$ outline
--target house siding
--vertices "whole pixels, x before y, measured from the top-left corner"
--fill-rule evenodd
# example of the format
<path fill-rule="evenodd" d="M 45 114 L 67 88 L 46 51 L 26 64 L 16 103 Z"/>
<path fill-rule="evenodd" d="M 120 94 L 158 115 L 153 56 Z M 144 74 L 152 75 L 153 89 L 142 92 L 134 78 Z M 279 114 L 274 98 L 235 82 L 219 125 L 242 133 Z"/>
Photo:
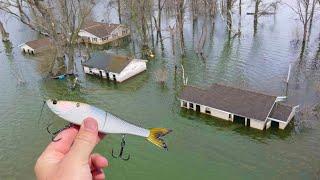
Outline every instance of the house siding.
<path fill-rule="evenodd" d="M 116 40 L 127 36 L 130 34 L 130 30 L 128 28 L 121 26 L 120 26 L 114 30 L 110 35 L 103 38 L 100 38 L 84 30 L 80 30 L 78 34 L 81 38 L 81 41 L 93 44 L 102 45 Z"/>
<path fill-rule="evenodd" d="M 195 103 L 187 101 L 181 99 L 180 102 L 180 106 L 187 109 L 191 109 L 195 111 L 196 111 L 196 105 L 200 105 L 200 112 L 206 114 L 225 120 L 229 121 L 233 121 L 233 118 L 234 114 L 230 112 L 227 112 L 213 108 Z M 253 128 L 261 130 L 263 130 L 265 126 L 265 122 L 263 121 L 258 120 L 250 118 L 250 127 Z M 245 123 L 247 126 L 247 120 L 248 118 L 245 119 Z M 190 106 L 190 103 L 194 104 L 193 105 L 193 107 Z M 209 110 L 210 112 L 211 113 L 207 113 L 206 110 Z M 231 115 L 231 118 L 229 118 L 229 115 Z"/>
<path fill-rule="evenodd" d="M 250 119 L 250 127 L 261 130 L 263 130 L 265 126 L 265 121 L 258 120 L 254 119 Z"/>
<path fill-rule="evenodd" d="M 279 122 L 279 129 L 285 129 L 288 123 L 283 122 Z"/>
<path fill-rule="evenodd" d="M 83 69 L 86 74 L 97 75 L 95 76 L 100 76 L 100 70 L 102 73 L 102 78 L 106 78 L 108 77 L 107 74 L 109 75 L 109 79 L 112 80 L 116 80 L 118 82 L 122 82 L 144 71 L 147 69 L 146 62 L 147 61 L 141 60 L 133 60 L 119 73 L 109 72 L 105 72 L 107 71 L 101 69 L 93 68 L 87 66 L 83 66 Z M 115 79 L 114 78 L 115 75 Z"/>
<path fill-rule="evenodd" d="M 21 50 L 26 53 L 31 54 L 32 54 L 32 51 L 34 55 L 36 52 L 34 49 L 25 44 L 21 46 Z"/>
<path fill-rule="evenodd" d="M 233 114 L 228 112 L 222 111 L 217 109 L 202 105 L 196 103 L 190 102 L 184 100 L 180 100 L 180 106 L 184 108 L 191 109 L 195 111 L 196 111 L 196 105 L 200 105 L 200 112 L 215 117 L 226 120 L 231 121 L 233 121 Z M 194 104 L 193 105 L 193 107 L 190 107 L 190 103 Z M 187 107 L 184 106 L 184 103 L 187 103 Z M 231 114 L 231 118 L 229 118 L 229 114 Z M 205 112 L 208 111 L 207 110 L 211 112 L 209 113 Z"/>

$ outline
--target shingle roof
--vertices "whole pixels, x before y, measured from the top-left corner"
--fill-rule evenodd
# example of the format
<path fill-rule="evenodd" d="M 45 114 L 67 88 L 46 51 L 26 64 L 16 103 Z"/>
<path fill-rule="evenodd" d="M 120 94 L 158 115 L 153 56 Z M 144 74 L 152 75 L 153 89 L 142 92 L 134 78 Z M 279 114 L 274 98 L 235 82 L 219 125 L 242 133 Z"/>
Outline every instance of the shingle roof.
<path fill-rule="evenodd" d="M 96 53 L 92 55 L 92 56 L 89 60 L 83 63 L 84 66 L 88 66 L 88 67 L 101 69 L 105 70 L 109 72 L 119 73 L 133 60 L 126 56 L 117 56 L 112 54 L 102 53 Z"/>
<path fill-rule="evenodd" d="M 276 103 L 271 113 L 270 112 L 270 117 L 281 121 L 285 122 L 287 121 L 289 116 L 292 111 L 292 107 L 286 104 Z"/>
<path fill-rule="evenodd" d="M 37 49 L 45 48 L 51 45 L 52 45 L 52 43 L 51 39 L 47 38 L 42 38 L 40 39 L 31 41 L 24 43 L 27 45 L 32 48 L 36 50 Z"/>
<path fill-rule="evenodd" d="M 180 95 L 180 99 L 189 101 L 210 107 L 232 113 L 249 118 L 252 118 L 258 120 L 265 121 L 272 107 L 275 102 L 276 98 L 275 96 L 268 95 L 251 91 L 239 89 L 223 85 L 217 84 L 213 84 L 209 89 L 203 89 L 191 86 L 186 86 Z"/>
<path fill-rule="evenodd" d="M 90 22 L 86 22 L 83 26 L 83 29 L 81 30 L 84 30 L 100 38 L 106 37 L 107 36 L 111 34 L 120 24 L 109 24 L 98 22 L 92 21 L 88 21 Z"/>

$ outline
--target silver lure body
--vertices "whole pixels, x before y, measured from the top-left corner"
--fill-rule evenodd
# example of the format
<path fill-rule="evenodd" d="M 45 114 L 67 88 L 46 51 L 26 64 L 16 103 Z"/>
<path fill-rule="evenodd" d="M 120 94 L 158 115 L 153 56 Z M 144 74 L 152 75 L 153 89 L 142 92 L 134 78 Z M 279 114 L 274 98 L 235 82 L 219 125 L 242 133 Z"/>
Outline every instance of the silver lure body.
<path fill-rule="evenodd" d="M 144 137 L 148 137 L 150 133 L 150 130 L 143 128 L 137 126 L 129 123 L 110 113 L 88 104 L 78 102 L 68 101 L 63 101 L 47 100 L 46 103 L 51 110 L 60 117 L 73 124 L 81 125 L 83 120 L 89 117 L 93 118 L 97 120 L 99 132 L 105 133 L 118 134 L 129 134 Z"/>

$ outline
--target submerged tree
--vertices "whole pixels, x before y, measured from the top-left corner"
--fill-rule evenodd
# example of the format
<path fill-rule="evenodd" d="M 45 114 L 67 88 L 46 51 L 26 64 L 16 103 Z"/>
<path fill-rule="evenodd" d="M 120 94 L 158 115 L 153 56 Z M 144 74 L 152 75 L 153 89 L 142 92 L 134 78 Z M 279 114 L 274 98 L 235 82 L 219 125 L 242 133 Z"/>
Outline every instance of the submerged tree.
<path fill-rule="evenodd" d="M 288 4 L 287 5 L 298 15 L 299 19 L 303 26 L 303 34 L 301 48 L 300 58 L 302 58 L 305 50 L 307 38 L 308 32 L 308 25 L 310 21 L 313 16 L 312 3 L 313 5 L 315 0 L 296 0 L 296 7 L 294 7 Z"/>
<path fill-rule="evenodd" d="M 262 1 L 263 0 L 255 0 L 255 4 L 254 19 L 254 35 L 255 35 L 257 31 L 258 17 L 259 10 L 259 6 Z"/>
<path fill-rule="evenodd" d="M 232 26 L 232 8 L 233 4 L 232 0 L 227 0 L 226 5 L 227 3 L 226 7 L 227 13 L 227 24 L 228 34 L 228 38 L 231 38 Z"/>
<path fill-rule="evenodd" d="M 176 18 L 176 26 L 178 31 L 181 54 L 183 56 L 185 55 L 185 51 L 184 36 L 184 19 L 185 9 L 184 0 L 175 0 Z"/>
<path fill-rule="evenodd" d="M 74 67 L 74 47 L 78 41 L 78 33 L 88 15 L 89 15 L 94 4 L 91 2 L 86 1 L 70 0 L 44 1 L 36 0 L 19 0 L 15 1 L 7 0 L 2 0 L 0 3 L 0 9 L 16 18 L 30 28 L 44 35 L 49 37 L 52 41 L 56 56 L 51 64 L 52 64 L 51 73 L 55 75 L 68 72 L 72 72 Z M 61 70 L 61 66 L 63 66 L 65 62 L 65 56 L 68 60 L 67 70 Z"/>
<path fill-rule="evenodd" d="M 253 23 L 254 35 L 256 35 L 258 27 L 258 20 L 260 16 L 267 15 L 274 15 L 276 12 L 278 5 L 280 2 L 280 0 L 277 0 L 265 3 L 264 4 L 262 0 L 254 0 L 255 3 L 254 8 L 254 12 L 248 12 L 247 15 L 253 15 L 254 17 Z"/>
<path fill-rule="evenodd" d="M 2 41 L 4 42 L 9 41 L 9 33 L 7 32 L 6 31 L 2 22 L 0 20 L 0 32 L 2 37 Z"/>

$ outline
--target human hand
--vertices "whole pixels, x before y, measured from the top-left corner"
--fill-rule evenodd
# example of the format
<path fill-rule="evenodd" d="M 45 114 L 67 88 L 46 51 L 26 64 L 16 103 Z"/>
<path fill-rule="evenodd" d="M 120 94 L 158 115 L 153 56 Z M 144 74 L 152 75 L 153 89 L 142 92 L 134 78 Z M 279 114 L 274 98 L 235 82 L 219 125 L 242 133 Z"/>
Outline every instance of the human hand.
<path fill-rule="evenodd" d="M 83 122 L 80 128 L 74 127 L 69 128 L 61 132 L 57 135 L 56 139 L 60 139 L 59 141 L 50 143 L 45 150 L 38 159 L 35 166 L 35 172 L 37 179 L 41 180 L 46 179 L 66 179 L 70 180 L 79 179 L 83 180 L 94 179 L 96 180 L 105 179 L 105 175 L 102 169 L 103 168 L 108 166 L 108 162 L 106 158 L 98 154 L 91 154 L 93 150 L 97 143 L 101 140 L 102 136 L 99 136 L 98 131 L 98 126 L 96 120 L 90 118 L 86 118 Z"/>

